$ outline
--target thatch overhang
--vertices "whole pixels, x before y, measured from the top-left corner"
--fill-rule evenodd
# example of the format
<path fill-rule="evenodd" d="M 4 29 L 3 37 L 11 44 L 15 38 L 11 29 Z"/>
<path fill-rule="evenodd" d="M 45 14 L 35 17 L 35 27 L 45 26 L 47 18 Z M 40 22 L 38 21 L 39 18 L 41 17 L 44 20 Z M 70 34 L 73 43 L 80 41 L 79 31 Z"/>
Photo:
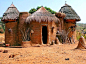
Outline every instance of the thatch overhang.
<path fill-rule="evenodd" d="M 55 21 L 57 24 L 59 21 L 59 19 L 54 15 L 49 12 L 43 7 L 42 7 L 39 9 L 31 15 L 27 17 L 26 22 L 27 23 L 29 23 L 33 21 L 39 22 L 43 22 L 41 21 L 46 22 L 50 22 Z"/>
<path fill-rule="evenodd" d="M 81 20 L 77 13 L 73 10 L 71 6 L 67 4 L 66 4 L 62 7 L 61 8 L 59 11 L 59 12 L 67 14 L 65 15 L 67 16 L 63 19 L 68 21 L 70 20 L 73 21 L 77 22 L 75 21 L 80 21 Z"/>
<path fill-rule="evenodd" d="M 65 13 L 57 12 L 56 11 L 55 16 L 59 18 L 64 18 L 66 16 Z"/>
<path fill-rule="evenodd" d="M 2 20 L 3 22 L 10 21 L 16 21 L 17 20 L 19 16 L 19 12 L 15 6 L 14 7 L 13 2 L 11 5 L 6 11 L 3 15 Z"/>

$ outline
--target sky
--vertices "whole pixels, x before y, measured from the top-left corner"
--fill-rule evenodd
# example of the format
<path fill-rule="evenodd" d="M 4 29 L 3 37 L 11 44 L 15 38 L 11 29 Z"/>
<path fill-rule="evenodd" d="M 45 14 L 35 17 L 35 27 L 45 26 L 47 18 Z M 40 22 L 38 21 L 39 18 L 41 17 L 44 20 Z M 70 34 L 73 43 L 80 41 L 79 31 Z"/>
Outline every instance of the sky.
<path fill-rule="evenodd" d="M 86 23 L 86 18 L 85 20 L 86 16 L 85 18 L 86 14 L 86 0 L 5 0 L 0 0 L 0 17 L 4 16 L 3 15 L 3 14 L 12 3 L 13 1 L 13 3 L 17 8 L 19 11 L 20 12 L 30 12 L 28 11 L 32 8 L 36 8 L 38 6 L 44 6 L 45 7 L 46 6 L 57 12 L 59 11 L 61 7 L 65 4 L 65 1 L 67 2 L 66 3 L 72 7 L 80 17 L 81 19 L 82 20 L 78 22 L 81 23 Z"/>

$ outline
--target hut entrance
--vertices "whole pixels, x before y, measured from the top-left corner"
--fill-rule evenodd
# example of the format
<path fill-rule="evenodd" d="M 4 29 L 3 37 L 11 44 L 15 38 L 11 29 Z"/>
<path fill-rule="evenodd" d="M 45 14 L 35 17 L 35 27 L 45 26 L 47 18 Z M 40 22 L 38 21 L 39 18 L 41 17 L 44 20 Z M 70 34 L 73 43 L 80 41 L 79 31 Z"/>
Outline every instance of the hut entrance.
<path fill-rule="evenodd" d="M 47 44 L 47 26 L 43 26 L 42 29 L 42 38 L 43 44 Z"/>

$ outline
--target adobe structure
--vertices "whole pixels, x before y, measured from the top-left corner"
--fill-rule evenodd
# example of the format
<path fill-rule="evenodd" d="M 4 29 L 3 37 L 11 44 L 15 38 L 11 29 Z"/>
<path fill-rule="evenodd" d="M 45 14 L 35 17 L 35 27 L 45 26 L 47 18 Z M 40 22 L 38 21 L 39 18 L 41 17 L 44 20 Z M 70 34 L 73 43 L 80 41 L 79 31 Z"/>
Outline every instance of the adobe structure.
<path fill-rule="evenodd" d="M 77 15 L 77 13 L 72 9 L 72 7 L 69 5 L 65 3 L 65 5 L 61 7 L 61 9 L 59 10 L 59 12 L 55 14 L 57 18 L 58 17 L 60 19 L 59 30 L 61 32 L 64 37 L 63 37 L 63 39 L 66 38 L 66 37 L 72 40 L 71 41 L 75 41 L 76 40 L 76 29 L 75 29 L 76 28 L 76 22 L 81 20 L 80 17 Z M 65 15 L 66 15 L 66 16 Z M 65 17 L 64 16 L 65 16 Z M 64 32 L 63 32 L 64 31 Z"/>
<path fill-rule="evenodd" d="M 19 12 L 16 7 L 12 4 L 11 5 L 6 11 L 3 15 L 2 21 L 5 23 L 5 42 L 6 44 L 10 44 L 11 46 L 20 45 L 22 44 L 22 41 L 31 41 L 31 43 L 40 44 L 51 44 L 54 40 L 55 42 L 55 40 L 57 36 L 57 34 L 56 36 L 57 32 L 62 33 L 64 30 L 68 38 L 72 37 L 73 34 L 74 36 L 73 35 L 74 39 L 76 37 L 75 34 L 76 21 L 80 21 L 80 17 L 77 14 L 71 7 L 72 6 L 70 6 L 66 4 L 62 7 L 61 8 L 58 13 L 57 13 L 54 15 L 47 11 L 43 6 L 35 12 L 32 14 L 27 13 L 29 12 Z"/>

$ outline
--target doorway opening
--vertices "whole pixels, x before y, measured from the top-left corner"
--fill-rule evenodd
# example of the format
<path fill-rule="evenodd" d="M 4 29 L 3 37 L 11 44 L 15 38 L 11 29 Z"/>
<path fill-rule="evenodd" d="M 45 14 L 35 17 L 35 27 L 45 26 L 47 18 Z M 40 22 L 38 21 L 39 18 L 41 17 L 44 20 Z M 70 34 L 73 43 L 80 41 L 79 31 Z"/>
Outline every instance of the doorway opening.
<path fill-rule="evenodd" d="M 42 29 L 42 38 L 43 44 L 47 44 L 47 26 L 43 26 Z"/>

